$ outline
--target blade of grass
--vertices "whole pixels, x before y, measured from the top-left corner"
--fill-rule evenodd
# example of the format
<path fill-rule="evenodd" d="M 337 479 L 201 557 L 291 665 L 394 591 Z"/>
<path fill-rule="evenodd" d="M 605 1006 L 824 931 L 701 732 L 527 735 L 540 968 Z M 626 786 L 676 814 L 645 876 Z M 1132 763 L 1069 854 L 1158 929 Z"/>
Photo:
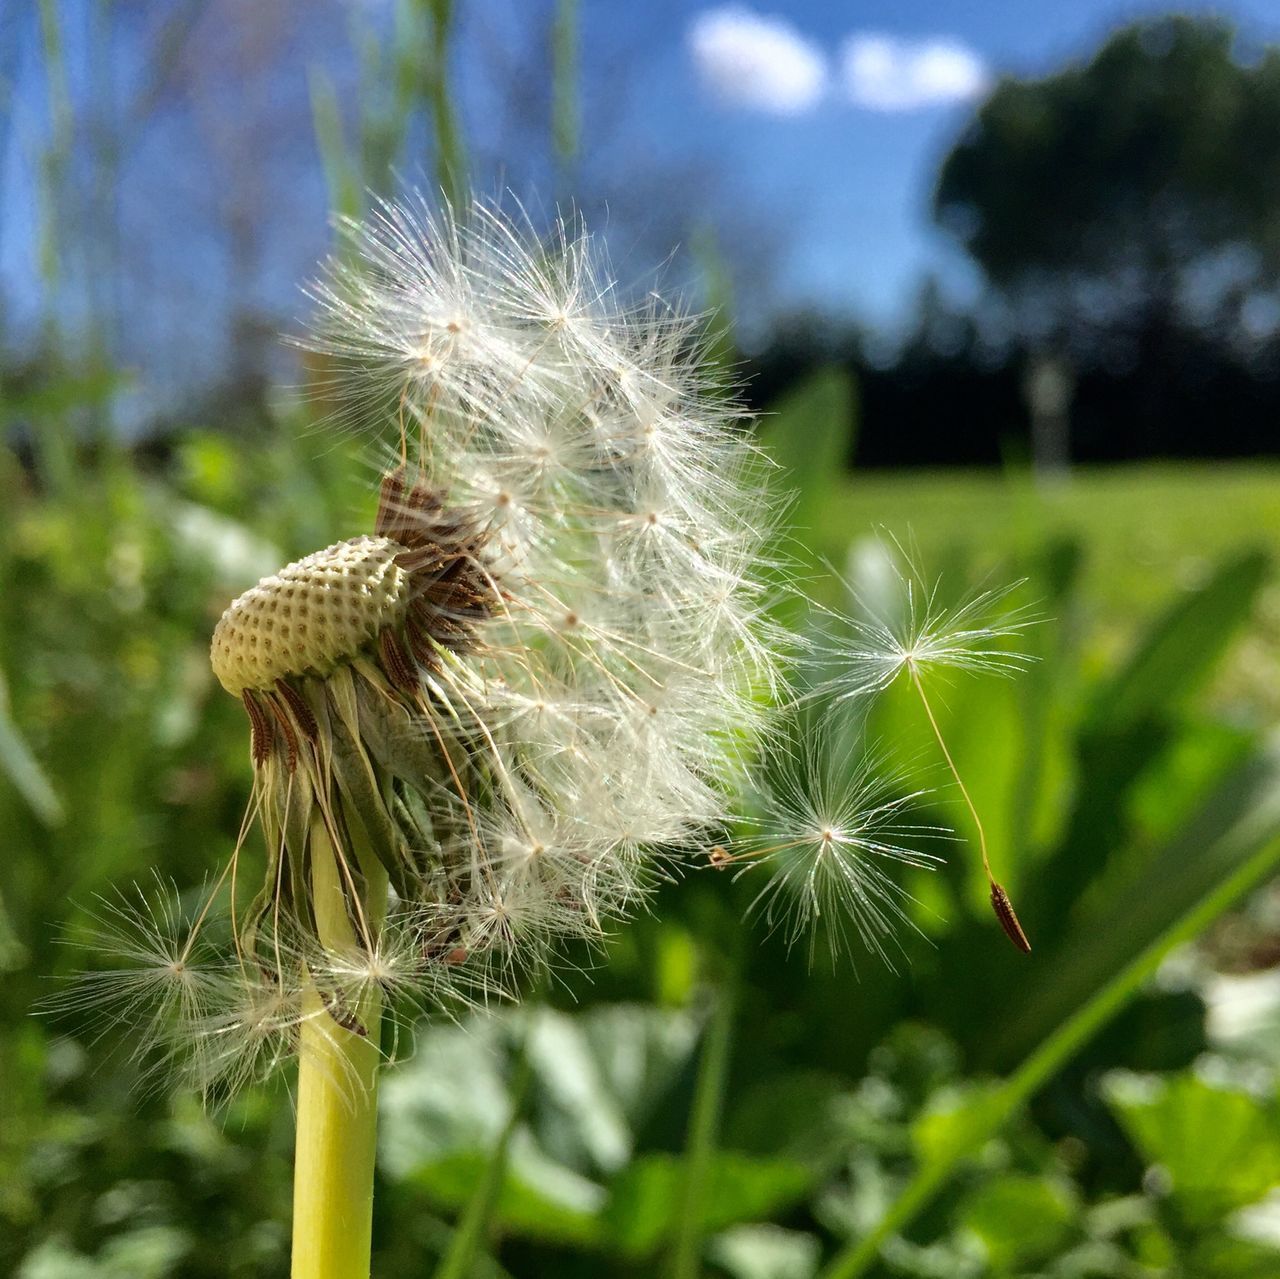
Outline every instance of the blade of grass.
<path fill-rule="evenodd" d="M 510 1113 L 481 1176 L 456 1226 L 447 1251 L 436 1268 L 434 1279 L 468 1279 L 476 1273 L 475 1264 L 486 1229 L 494 1216 L 505 1175 L 510 1143 L 523 1113 L 523 1103 L 529 1087 L 532 1071 L 528 1048 L 533 1018 L 529 1017 L 516 1060 L 511 1093 Z"/>
<path fill-rule="evenodd" d="M 697 1279 L 700 1269 L 707 1196 L 726 1090 L 736 996 L 735 984 L 730 976 L 720 987 L 706 1033 L 698 1068 L 683 1166 L 684 1185 L 669 1266 L 670 1279 Z"/>
<path fill-rule="evenodd" d="M 580 146 L 580 115 L 577 93 L 578 47 L 578 0 L 556 0 L 551 37 L 552 71 L 551 134 L 562 187 L 568 185 Z"/>
<path fill-rule="evenodd" d="M 331 208 L 347 216 L 354 217 L 360 213 L 361 197 L 360 187 L 354 176 L 344 137 L 337 93 L 331 78 L 322 68 L 312 67 L 308 73 L 313 128 L 328 188 Z"/>
<path fill-rule="evenodd" d="M 964 1134 L 946 1154 L 920 1168 L 870 1234 L 839 1251 L 818 1279 L 858 1279 L 875 1263 L 886 1240 L 909 1225 L 945 1186 L 960 1164 L 970 1157 L 1046 1082 L 1122 1008 L 1174 947 L 1195 937 L 1240 898 L 1270 875 L 1280 860 L 1280 843 L 1272 828 L 1264 843 L 1192 908 L 1182 915 L 1054 1030 L 990 1097 Z M 1280 752 L 1274 744 L 1269 753 L 1274 769 L 1280 769 Z"/>
<path fill-rule="evenodd" d="M 12 720 L 10 713 L 8 686 L 3 670 L 0 670 L 0 775 L 6 776 L 46 828 L 62 824 L 65 812 L 62 802 Z"/>
<path fill-rule="evenodd" d="M 434 135 L 437 182 L 454 209 L 463 207 L 468 190 L 468 173 L 462 138 L 449 85 L 448 63 L 449 41 L 453 20 L 453 0 L 425 0 L 432 20 L 430 39 L 429 97 Z"/>

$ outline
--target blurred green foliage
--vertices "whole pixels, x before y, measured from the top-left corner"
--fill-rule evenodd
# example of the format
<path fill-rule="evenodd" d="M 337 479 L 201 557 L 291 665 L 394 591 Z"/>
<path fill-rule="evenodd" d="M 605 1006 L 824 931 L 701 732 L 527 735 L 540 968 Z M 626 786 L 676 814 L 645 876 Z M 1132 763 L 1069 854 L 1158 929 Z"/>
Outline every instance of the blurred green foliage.
<path fill-rule="evenodd" d="M 882 593 L 886 562 L 872 525 L 900 539 L 957 596 L 984 574 L 1012 581 L 1044 620 L 1026 634 L 1039 663 L 1018 681 L 958 678 L 941 690 L 937 711 L 1036 950 L 1024 960 L 991 920 L 977 860 L 957 845 L 937 875 L 911 874 L 913 920 L 898 973 L 863 955 L 833 966 L 743 922 L 753 885 L 698 871 L 661 892 L 650 915 L 621 931 L 603 958 L 576 954 L 528 1008 L 425 1029 L 385 1080 L 375 1234 L 375 1274 L 427 1274 L 448 1253 L 453 1275 L 718 1275 L 749 1279 L 825 1276 L 1260 1276 L 1280 1273 L 1280 1251 L 1265 1201 L 1280 1179 L 1276 1054 L 1245 1046 L 1206 1011 L 1234 978 L 1214 968 L 1269 966 L 1273 935 L 1246 911 L 1219 940 L 1161 959 L 1266 878 L 1280 856 L 1280 746 L 1241 666 L 1267 648 L 1272 570 L 1253 523 L 1225 498 L 1250 482 L 1234 471 L 1089 477 L 1042 495 L 1018 475 L 912 480 L 842 476 L 830 423 L 846 421 L 853 389 L 831 373 L 779 405 L 763 426 L 765 443 L 802 482 L 790 551 L 813 564 L 834 563 L 864 602 Z M 0 861 L 0 1271 L 31 1279 L 285 1274 L 292 1119 L 286 1086 L 248 1093 L 216 1116 L 140 1083 L 127 1049 L 85 1015 L 59 1022 L 32 1016 L 33 1005 L 83 959 L 66 944 L 100 894 L 158 874 L 191 891 L 228 856 L 250 786 L 245 724 L 208 670 L 207 636 L 227 599 L 279 563 L 368 526 L 372 496 L 353 444 L 287 415 L 252 435 L 185 430 L 160 457 L 72 436 L 73 402 L 23 414 L 25 447 L 0 449 L 0 824 L 6 855 Z M 865 725 L 871 739 L 928 768 L 937 751 L 908 691 L 891 690 Z M 920 820 L 973 832 L 940 767 Z M 1141 525 L 1166 562 L 1126 556 L 1105 510 Z M 827 603 L 858 607 L 832 576 Z M 1195 518 L 1168 493 L 1195 491 Z"/>

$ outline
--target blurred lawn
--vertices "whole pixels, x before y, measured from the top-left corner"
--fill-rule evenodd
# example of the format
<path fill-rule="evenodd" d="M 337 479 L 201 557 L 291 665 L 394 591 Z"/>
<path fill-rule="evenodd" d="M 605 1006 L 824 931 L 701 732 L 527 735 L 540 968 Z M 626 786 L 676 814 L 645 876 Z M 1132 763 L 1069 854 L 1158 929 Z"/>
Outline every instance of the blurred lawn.
<path fill-rule="evenodd" d="M 915 538 L 926 567 L 960 548 L 971 562 L 1027 551 L 1051 537 L 1077 538 L 1085 550 L 1080 589 L 1102 621 L 1119 628 L 1130 629 L 1138 612 L 1147 612 L 1165 603 L 1170 586 L 1192 587 L 1203 583 L 1215 559 L 1240 545 L 1273 542 L 1280 537 L 1280 464 L 1263 461 L 1225 464 L 1149 464 L 1076 469 L 1063 482 L 1037 486 L 1028 475 L 965 471 L 863 472 L 849 476 L 827 508 L 830 521 L 845 535 L 862 527 L 880 526 L 903 541 Z"/>

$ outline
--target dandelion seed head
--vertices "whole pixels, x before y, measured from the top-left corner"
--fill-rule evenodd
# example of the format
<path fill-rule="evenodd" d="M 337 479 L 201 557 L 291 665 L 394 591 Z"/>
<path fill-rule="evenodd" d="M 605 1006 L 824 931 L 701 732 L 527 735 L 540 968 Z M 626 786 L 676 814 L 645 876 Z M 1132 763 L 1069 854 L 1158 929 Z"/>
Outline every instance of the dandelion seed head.
<path fill-rule="evenodd" d="M 307 346 L 320 360 L 319 390 L 366 442 L 379 479 L 374 526 L 268 575 L 232 602 L 213 634 L 212 669 L 248 713 L 254 792 L 244 831 L 223 874 L 233 902 L 226 946 L 195 945 L 151 921 L 148 943 L 130 954 L 150 973 L 115 979 L 129 1018 L 158 1003 L 160 1055 L 205 1096 L 221 1096 L 290 1062 L 306 1042 L 358 1035 L 378 1045 L 384 1014 L 399 1028 L 419 1013 L 515 995 L 522 973 L 547 968 L 564 942 L 595 944 L 698 848 L 729 847 L 756 764 L 784 764 L 762 801 L 759 834 L 718 862 L 767 874 L 755 909 L 791 940 L 820 923 L 835 953 L 851 933 L 886 957 L 891 928 L 905 918 L 896 868 L 930 863 L 899 843 L 912 795 L 876 789 L 868 769 L 818 743 L 789 744 L 776 725 L 795 647 L 771 615 L 771 604 L 793 590 L 777 558 L 771 473 L 707 352 L 699 318 L 650 295 L 634 303 L 617 289 L 601 246 L 571 219 L 539 238 L 525 217 L 479 201 L 455 212 L 414 196 L 338 226 L 346 245 L 309 290 L 318 314 Z M 844 652 L 841 695 L 884 686 L 904 664 L 998 665 L 990 639 L 1005 634 L 927 600 L 905 630 L 862 623 Z"/>

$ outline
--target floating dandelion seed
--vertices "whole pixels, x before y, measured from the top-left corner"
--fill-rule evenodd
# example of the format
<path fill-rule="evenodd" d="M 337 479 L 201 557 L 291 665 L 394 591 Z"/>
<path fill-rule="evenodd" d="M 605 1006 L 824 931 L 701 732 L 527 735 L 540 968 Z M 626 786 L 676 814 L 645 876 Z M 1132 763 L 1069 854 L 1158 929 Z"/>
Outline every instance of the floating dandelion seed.
<path fill-rule="evenodd" d="M 824 934 L 833 961 L 847 948 L 851 930 L 866 949 L 893 967 L 889 946 L 902 926 L 915 927 L 904 907 L 911 895 L 894 874 L 894 866 L 931 870 L 942 859 L 919 849 L 920 843 L 947 835 L 943 829 L 911 823 L 908 816 L 925 791 L 913 790 L 879 758 L 836 746 L 827 727 L 797 733 L 790 746 L 777 746 L 772 774 L 758 801 L 760 831 L 730 854 L 722 847 L 712 848 L 710 858 L 713 866 L 739 865 L 739 874 L 758 867 L 768 874 L 751 907 L 771 930 L 780 930 L 790 945 L 808 936 L 811 961 L 819 932 Z"/>
<path fill-rule="evenodd" d="M 897 589 L 893 591 L 894 614 L 879 615 L 858 598 L 863 617 L 845 623 L 853 634 L 823 647 L 823 655 L 836 666 L 837 674 L 822 687 L 840 702 L 884 691 L 904 672 L 918 696 L 932 732 L 977 830 L 980 856 L 995 917 L 1011 942 L 1026 954 L 1032 949 L 1005 888 L 997 881 L 991 867 L 985 829 L 978 810 L 948 748 L 921 677 L 930 670 L 941 669 L 1009 675 L 1027 667 L 1033 658 L 1009 648 L 1009 642 L 1037 620 L 1027 609 L 1003 607 L 1020 584 L 972 593 L 953 605 L 942 602 L 940 584 L 927 585 L 905 554 L 896 559 L 886 550 L 887 564 Z"/>
<path fill-rule="evenodd" d="M 927 583 L 918 568 L 902 553 L 882 548 L 891 577 L 889 608 L 877 609 L 870 602 L 854 595 L 861 616 L 840 620 L 847 633 L 824 647 L 824 654 L 838 672 L 825 687 L 843 701 L 882 692 L 903 673 L 942 670 L 1012 676 L 1035 660 L 1009 645 L 1038 620 L 1030 610 L 1008 606 L 1008 600 L 1022 583 L 969 593 L 957 602 L 945 602 L 939 582 Z"/>
<path fill-rule="evenodd" d="M 216 1004 L 225 968 L 213 941 L 185 914 L 176 886 L 157 877 L 154 892 L 146 893 L 139 887 L 98 897 L 73 941 L 108 965 L 83 974 L 76 986 L 57 995 L 55 1006 L 61 1011 L 86 1015 L 101 1034 L 120 1021 L 138 1024 L 145 1032 L 135 1037 L 129 1049 L 138 1061 L 164 1053 L 185 1028 L 209 1013 Z"/>

